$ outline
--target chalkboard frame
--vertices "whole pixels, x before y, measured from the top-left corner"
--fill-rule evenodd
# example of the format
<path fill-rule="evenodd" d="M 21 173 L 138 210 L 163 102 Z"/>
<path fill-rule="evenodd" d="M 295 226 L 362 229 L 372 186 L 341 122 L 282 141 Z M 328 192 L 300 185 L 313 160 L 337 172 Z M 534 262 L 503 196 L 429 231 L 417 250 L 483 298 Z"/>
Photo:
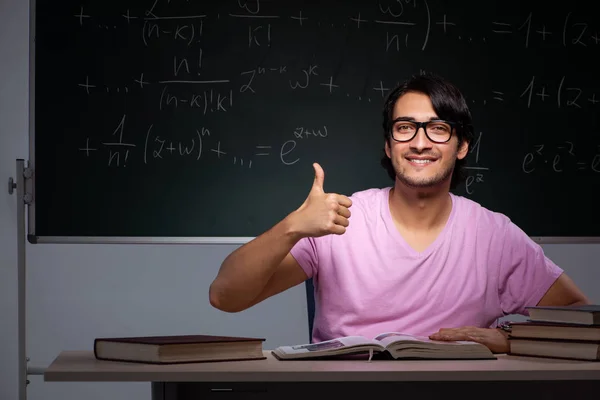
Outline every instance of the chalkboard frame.
<path fill-rule="evenodd" d="M 28 136 L 29 152 L 26 171 L 27 185 L 27 196 L 30 196 L 30 201 L 27 205 L 27 241 L 32 244 L 44 243 L 55 244 L 186 244 L 243 244 L 255 238 L 253 237 L 206 236 L 196 237 L 155 237 L 113 236 L 109 237 L 101 236 L 41 236 L 36 233 L 36 201 L 35 190 L 36 186 L 35 161 L 35 151 L 36 147 L 35 134 L 36 130 L 35 121 L 35 109 L 36 87 L 35 77 L 36 61 L 36 0 L 30 0 L 29 43 L 29 128 Z M 600 243 L 600 236 L 531 236 L 532 240 L 540 244 L 593 244 Z"/>

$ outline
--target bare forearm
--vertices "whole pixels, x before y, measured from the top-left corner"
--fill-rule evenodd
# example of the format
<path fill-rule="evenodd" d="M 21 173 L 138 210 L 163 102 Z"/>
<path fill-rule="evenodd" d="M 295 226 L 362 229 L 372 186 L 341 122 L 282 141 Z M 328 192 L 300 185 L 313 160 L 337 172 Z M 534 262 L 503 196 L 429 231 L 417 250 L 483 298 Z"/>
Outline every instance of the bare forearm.
<path fill-rule="evenodd" d="M 210 288 L 210 301 L 217 308 L 229 311 L 237 311 L 245 308 L 260 294 L 278 266 L 300 238 L 291 228 L 290 218 L 288 217 L 261 235 L 232 252 L 223 262 L 216 278 Z"/>
<path fill-rule="evenodd" d="M 572 303 L 568 305 L 573 306 L 586 305 L 590 305 L 592 304 L 590 300 L 586 298 Z"/>

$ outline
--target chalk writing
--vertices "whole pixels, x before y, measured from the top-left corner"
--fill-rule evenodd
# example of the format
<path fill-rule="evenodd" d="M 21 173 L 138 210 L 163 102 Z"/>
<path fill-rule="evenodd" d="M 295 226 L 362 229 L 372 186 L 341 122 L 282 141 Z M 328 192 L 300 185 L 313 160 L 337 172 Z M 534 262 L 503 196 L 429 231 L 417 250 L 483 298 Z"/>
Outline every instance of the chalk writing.
<path fill-rule="evenodd" d="M 288 157 L 289 154 L 292 153 L 296 146 L 296 141 L 294 140 L 291 140 L 287 141 L 281 146 L 280 157 L 281 162 L 285 165 L 293 165 L 299 161 L 299 158 L 294 159 L 292 160 L 293 157 Z"/>
<path fill-rule="evenodd" d="M 146 46 L 150 46 L 150 41 L 154 39 L 158 41 L 162 37 L 166 37 L 174 41 L 182 41 L 189 46 L 192 45 L 197 37 L 202 35 L 203 25 L 203 21 L 195 23 L 195 20 L 206 17 L 203 15 L 201 16 L 191 16 L 187 17 L 187 23 L 166 24 L 163 22 L 157 22 L 162 19 L 157 17 L 154 18 L 146 19 L 143 24 L 141 33 L 144 45 Z"/>
<path fill-rule="evenodd" d="M 288 71 L 286 66 L 276 66 L 274 67 L 259 67 L 255 69 L 241 72 L 240 76 L 244 77 L 244 84 L 240 86 L 239 92 L 242 93 L 248 92 L 251 93 L 256 93 L 252 86 L 257 75 L 264 75 L 268 73 L 282 74 Z"/>
<path fill-rule="evenodd" d="M 200 163 L 211 160 L 253 170 L 275 164 L 282 168 L 297 165 L 308 151 L 319 146 L 337 148 L 337 138 L 332 136 L 340 117 L 332 112 L 330 121 L 310 117 L 292 128 L 284 117 L 286 128 L 279 127 L 279 100 L 292 104 L 290 113 L 302 114 L 328 104 L 337 111 L 351 105 L 365 109 L 365 115 L 378 115 L 380 106 L 406 72 L 405 65 L 423 74 L 422 66 L 435 72 L 444 70 L 446 64 L 461 63 L 450 52 L 435 59 L 423 52 L 439 52 L 457 39 L 510 56 L 513 49 L 532 55 L 531 49 L 599 49 L 598 29 L 584 12 L 566 10 L 549 14 L 533 9 L 516 13 L 500 12 L 481 15 L 481 21 L 474 25 L 456 8 L 450 8 L 431 0 L 379 0 L 370 4 L 328 8 L 311 5 L 278 5 L 258 0 L 235 0 L 219 8 L 172 0 L 149 0 L 145 7 L 127 5 L 115 7 L 112 16 L 91 3 L 69 9 L 68 17 L 81 36 L 121 37 L 144 62 L 127 64 L 116 56 L 111 61 L 122 73 L 107 72 L 112 68 L 106 60 L 105 69 L 83 64 L 68 84 L 75 86 L 80 98 L 110 105 L 116 98 L 124 111 L 141 104 L 148 115 L 133 125 L 130 111 L 120 113 L 111 130 L 81 134 L 75 147 L 81 158 L 94 162 L 99 159 L 109 167 L 125 167 L 135 162 L 166 163 L 182 158 Z M 503 113 L 492 114 L 491 120 L 513 118 L 526 125 L 532 122 L 510 115 L 519 109 L 535 120 L 537 112 L 556 112 L 565 127 L 563 112 L 576 112 L 583 127 L 600 105 L 600 86 L 586 73 L 576 74 L 571 68 L 544 70 L 542 65 L 526 64 L 505 74 L 481 70 L 482 81 L 467 98 L 469 106 L 483 106 Z M 544 170 L 558 174 L 600 171 L 600 151 L 591 153 L 567 135 L 561 145 L 541 144 L 517 152 L 522 172 L 527 175 Z M 490 158 L 482 156 L 496 138 L 478 133 L 469 147 L 465 190 L 470 196 L 485 184 L 492 184 Z M 218 137 L 205 128 L 189 129 L 205 123 L 228 126 Z M 157 131 L 160 122 L 172 128 Z M 329 109 L 318 116 L 326 119 Z M 348 108 L 349 115 L 360 108 Z M 575 55 L 572 62 L 583 62 Z M 589 129 L 597 129 L 592 120 Z"/>
<path fill-rule="evenodd" d="M 271 43 L 271 24 L 267 24 L 266 26 L 262 25 L 254 26 L 248 26 L 248 47 L 256 46 L 260 46 L 265 44 L 270 47 Z"/>
<path fill-rule="evenodd" d="M 216 91 L 212 89 L 196 93 L 181 95 L 176 95 L 169 93 L 169 86 L 165 85 L 162 90 L 159 100 L 159 110 L 172 109 L 176 109 L 182 107 L 186 107 L 199 109 L 204 116 L 209 113 L 222 112 L 227 112 L 234 104 L 233 89 L 226 92 Z"/>
<path fill-rule="evenodd" d="M 418 6 L 423 6 L 424 16 L 423 38 L 418 39 L 418 44 L 422 51 L 426 49 L 430 34 L 431 28 L 431 11 L 427 0 L 417 1 L 401 1 L 379 1 L 378 6 L 379 10 L 383 17 L 374 20 L 375 24 L 386 26 L 390 26 L 394 28 L 394 32 L 386 31 L 385 48 L 387 53 L 391 48 L 400 51 L 400 36 L 404 37 L 403 41 L 407 49 L 409 46 L 409 32 L 404 32 L 401 34 L 395 33 L 399 27 L 415 27 L 421 24 L 404 19 L 398 19 L 404 15 L 407 10 L 420 8 Z M 359 18 L 352 20 L 357 22 L 357 27 L 362 22 L 368 22 L 360 19 L 360 13 Z"/>
<path fill-rule="evenodd" d="M 178 84 L 201 85 L 212 85 L 225 83 L 229 83 L 228 79 L 201 80 L 195 79 L 178 79 L 151 81 L 145 78 L 142 72 L 138 78 L 134 78 L 120 85 L 108 83 L 103 84 L 97 83 L 93 83 L 89 76 L 88 76 L 76 85 L 89 95 L 94 92 L 103 93 L 119 92 L 124 94 L 128 93 L 133 89 L 147 89 L 147 86 L 154 84 Z M 174 76 L 180 75 L 182 67 L 185 72 L 189 72 L 189 65 L 187 59 L 180 59 L 174 58 L 173 69 Z"/>
<path fill-rule="evenodd" d="M 109 148 L 108 165 L 110 166 L 114 161 L 118 167 L 123 161 L 123 166 L 125 166 L 130 153 L 130 148 L 137 145 L 123 142 L 124 131 L 126 115 L 123 116 L 115 130 L 113 131 L 112 136 L 117 140 L 112 140 L 108 142 L 102 142 L 103 145 Z M 123 160 L 120 159 L 123 155 Z"/>
<path fill-rule="evenodd" d="M 533 12 L 529 12 L 524 20 L 518 21 L 513 20 L 495 21 L 491 22 L 491 33 L 508 37 L 515 35 L 520 35 L 524 48 L 529 48 L 534 39 L 539 45 L 550 40 L 560 44 L 564 47 L 587 47 L 590 45 L 597 45 L 600 40 L 597 33 L 588 22 L 575 17 L 571 11 L 565 14 L 562 21 L 556 21 L 546 22 L 542 20 Z"/>
<path fill-rule="evenodd" d="M 484 176 L 490 169 L 480 163 L 480 154 L 482 142 L 482 132 L 479 132 L 479 135 L 475 139 L 474 143 L 470 146 L 469 155 L 471 158 L 469 163 L 465 168 L 468 173 L 465 183 L 465 189 L 468 195 L 475 193 L 475 187 L 479 184 L 484 182 Z"/>
<path fill-rule="evenodd" d="M 547 169 L 555 173 L 559 174 L 568 172 L 573 173 L 588 171 L 596 173 L 600 173 L 600 145 L 594 146 L 597 150 L 595 154 L 590 155 L 589 151 L 581 152 L 585 154 L 580 155 L 572 141 L 566 141 L 552 146 L 541 143 L 533 145 L 531 151 L 525 154 L 522 160 L 522 171 L 526 174 L 530 174 L 540 170 Z"/>
<path fill-rule="evenodd" d="M 526 101 L 527 108 L 531 108 L 532 104 L 549 103 L 554 104 L 557 108 L 566 107 L 581 108 L 587 106 L 595 106 L 600 102 L 595 93 L 578 86 L 570 84 L 570 80 L 564 75 L 556 82 L 552 82 L 542 81 L 533 76 L 524 90 L 519 96 Z"/>
<path fill-rule="evenodd" d="M 80 27 L 81 26 L 83 26 L 83 22 L 85 18 L 86 19 L 90 18 L 90 15 L 84 14 L 84 7 L 82 6 L 79 13 L 75 15 L 74 16 L 78 19 Z"/>
<path fill-rule="evenodd" d="M 299 139 L 305 139 L 311 137 L 320 138 L 324 138 L 328 136 L 327 127 L 323 125 L 323 129 L 308 129 L 304 127 L 299 127 L 294 130 L 294 138 Z"/>
<path fill-rule="evenodd" d="M 108 152 L 107 165 L 110 166 L 126 166 L 130 155 L 131 150 L 135 148 L 136 144 L 124 140 L 125 124 L 127 116 L 123 115 L 108 140 L 103 141 L 99 144 Z M 95 152 L 100 149 L 97 147 L 91 147 L 89 136 L 85 141 L 85 146 L 78 148 L 78 151 L 84 153 L 86 158 L 90 157 L 91 152 Z"/>
<path fill-rule="evenodd" d="M 289 83 L 291 88 L 295 90 L 296 89 L 306 89 L 309 85 L 311 76 L 318 76 L 317 69 L 319 65 L 309 65 L 308 68 L 302 69 L 302 77 L 294 81 L 290 80 Z"/>
<path fill-rule="evenodd" d="M 241 167 L 252 168 L 256 158 L 267 159 L 271 156 L 274 150 L 272 144 L 256 144 L 251 155 L 231 154 L 222 140 L 211 141 L 211 131 L 205 127 L 200 127 L 186 137 L 175 140 L 169 132 L 157 133 L 154 124 L 150 124 L 145 133 L 143 143 L 139 144 L 124 140 L 127 115 L 123 115 L 110 135 L 110 139 L 102 141 L 96 146 L 89 137 L 85 138 L 84 144 L 76 149 L 86 158 L 91 158 L 99 151 L 104 150 L 108 167 L 126 167 L 129 160 L 138 148 L 142 151 L 141 158 L 135 158 L 146 164 L 154 162 L 165 162 L 177 158 L 185 158 L 195 161 L 200 162 L 209 155 L 221 161 L 229 161 Z M 293 153 L 299 140 L 309 140 L 309 138 L 318 138 L 323 139 L 328 136 L 327 126 L 320 128 L 312 128 L 298 127 L 291 133 L 294 139 L 284 141 L 275 152 L 278 159 L 285 166 L 293 165 L 298 162 L 300 158 L 294 158 Z"/>

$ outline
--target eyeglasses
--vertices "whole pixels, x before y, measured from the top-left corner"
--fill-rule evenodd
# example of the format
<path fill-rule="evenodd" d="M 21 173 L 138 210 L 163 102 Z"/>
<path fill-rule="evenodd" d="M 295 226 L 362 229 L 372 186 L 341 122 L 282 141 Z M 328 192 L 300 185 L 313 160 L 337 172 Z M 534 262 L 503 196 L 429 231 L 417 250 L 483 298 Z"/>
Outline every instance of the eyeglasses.
<path fill-rule="evenodd" d="M 433 142 L 438 143 L 445 143 L 449 141 L 452 136 L 456 123 L 451 121 L 437 120 L 433 120 L 422 122 L 411 121 L 399 118 L 393 121 L 393 124 L 389 135 L 397 142 L 409 142 L 414 138 L 421 127 L 423 128 L 428 139 Z"/>

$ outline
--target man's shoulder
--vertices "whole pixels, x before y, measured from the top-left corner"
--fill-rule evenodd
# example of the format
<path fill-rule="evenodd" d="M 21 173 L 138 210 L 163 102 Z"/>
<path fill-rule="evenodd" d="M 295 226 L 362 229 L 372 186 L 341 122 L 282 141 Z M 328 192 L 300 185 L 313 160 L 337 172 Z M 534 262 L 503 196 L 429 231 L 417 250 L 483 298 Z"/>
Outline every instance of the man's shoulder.
<path fill-rule="evenodd" d="M 496 230 L 500 228 L 504 228 L 511 223 L 510 217 L 500 212 L 492 210 L 486 207 L 474 200 L 461 195 L 451 194 L 458 209 L 459 210 L 458 215 L 463 220 L 472 222 L 483 228 Z"/>

